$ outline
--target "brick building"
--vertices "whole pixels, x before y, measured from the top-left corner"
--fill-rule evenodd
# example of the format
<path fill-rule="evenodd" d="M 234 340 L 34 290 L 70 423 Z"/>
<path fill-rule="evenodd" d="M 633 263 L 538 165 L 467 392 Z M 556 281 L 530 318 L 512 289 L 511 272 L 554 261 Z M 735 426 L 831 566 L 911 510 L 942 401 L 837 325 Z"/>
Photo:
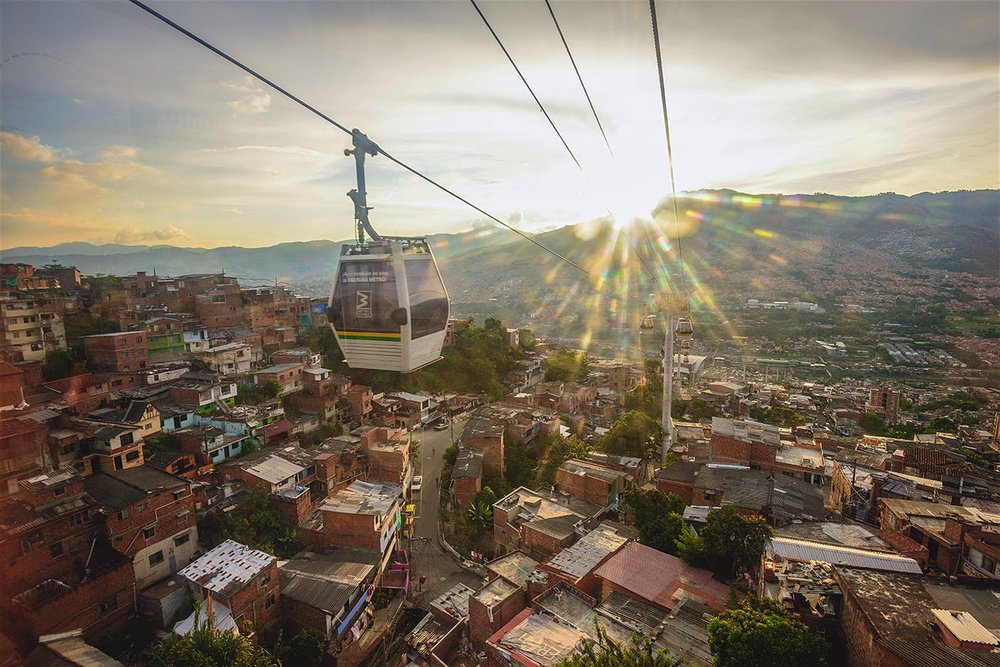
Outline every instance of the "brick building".
<path fill-rule="evenodd" d="M 194 296 L 194 311 L 198 320 L 210 329 L 214 328 L 246 324 L 247 320 L 244 310 L 240 286 L 234 283 L 232 284 L 219 284 L 207 289 L 202 293 Z"/>
<path fill-rule="evenodd" d="M 483 456 L 483 478 L 504 477 L 504 449 L 505 427 L 486 417 L 473 416 L 466 423 L 460 441 L 463 448 L 481 452 Z"/>
<path fill-rule="evenodd" d="M 32 419 L 18 419 L 13 411 L 0 412 L 0 499 L 20 492 L 19 480 L 36 475 L 41 472 L 46 461 L 47 438 L 48 430 L 47 426 Z"/>
<path fill-rule="evenodd" d="M 556 469 L 555 485 L 557 490 L 573 497 L 599 506 L 614 508 L 618 506 L 621 495 L 627 487 L 626 474 L 593 462 L 576 459 L 568 459 Z"/>
<path fill-rule="evenodd" d="M 197 549 L 198 537 L 195 522 L 195 503 L 191 482 L 148 466 L 96 474 L 85 479 L 85 489 L 97 504 L 104 536 L 114 549 L 132 559 L 136 584 L 140 589 L 164 579 L 188 563 Z"/>
<path fill-rule="evenodd" d="M 254 383 L 258 386 L 262 386 L 272 381 L 277 382 L 280 387 L 279 396 L 301 390 L 303 386 L 302 376 L 304 367 L 298 363 L 286 363 L 269 366 L 254 373 Z"/>
<path fill-rule="evenodd" d="M 451 478 L 452 482 L 451 491 L 456 502 L 461 509 L 471 506 L 477 493 L 482 489 L 483 473 L 483 453 L 467 449 L 459 452 L 452 470 Z"/>
<path fill-rule="evenodd" d="M 371 625 L 371 617 L 364 611 L 368 608 L 379 574 L 380 554 L 375 550 L 339 548 L 327 553 L 303 552 L 281 564 L 279 571 L 282 594 L 282 609 L 284 617 L 297 628 L 309 628 L 333 641 L 334 652 L 341 653 L 351 642 L 356 641 L 351 632 L 354 628 L 361 634 Z"/>
<path fill-rule="evenodd" d="M 869 395 L 865 410 L 870 413 L 878 415 L 887 424 L 895 424 L 898 420 L 899 408 L 901 393 L 885 385 L 876 388 L 872 388 L 869 392 Z"/>
<path fill-rule="evenodd" d="M 494 540 L 501 550 L 520 550 L 541 561 L 573 543 L 577 537 L 576 527 L 593 518 L 599 517 L 606 509 L 569 497 L 538 493 L 522 486 L 494 503 Z"/>
<path fill-rule="evenodd" d="M 734 504 L 741 514 L 765 516 L 772 525 L 782 525 L 795 520 L 822 520 L 829 514 L 824 505 L 824 494 L 821 488 L 794 477 L 748 468 L 678 461 L 656 471 L 653 480 L 658 491 L 677 494 L 690 506 L 714 508 L 727 504 Z"/>
<path fill-rule="evenodd" d="M 216 606 L 217 626 L 227 614 L 243 632 L 251 628 L 256 629 L 264 628 L 277 618 L 281 598 L 277 557 L 227 539 L 177 573 L 187 580 L 196 600 L 201 601 L 203 610 L 207 599 L 211 597 Z M 175 630 L 185 634 L 193 625 L 193 616 L 179 623 Z M 219 605 L 224 605 L 224 610 L 219 610 Z"/>
<path fill-rule="evenodd" d="M 985 587 L 953 584 L 939 578 L 874 571 L 837 565 L 832 572 L 843 595 L 837 613 L 846 645 L 848 667 L 950 667 L 954 665 L 996 665 L 995 656 L 1000 640 L 986 628 L 1000 627 L 1000 616 L 994 592 Z"/>
<path fill-rule="evenodd" d="M 134 575 L 130 560 L 114 552 L 101 535 L 95 503 L 85 490 L 84 481 L 72 467 L 38 475 L 20 482 L 22 492 L 19 497 L 6 499 L 0 507 L 0 560 L 5 564 L 0 570 L 0 610 L 6 618 L 6 627 L 13 627 L 19 640 L 29 641 L 43 634 L 82 627 L 88 637 L 95 637 L 113 628 L 131 613 Z"/>
<path fill-rule="evenodd" d="M 88 364 L 91 368 L 104 371 L 121 372 L 137 371 L 146 368 L 149 363 L 149 355 L 147 333 L 142 331 L 124 332 L 93 335 L 83 337 L 84 346 Z"/>
<path fill-rule="evenodd" d="M 333 546 L 354 547 L 378 550 L 386 561 L 395 547 L 397 538 L 397 528 L 401 522 L 400 514 L 402 489 L 398 486 L 389 484 L 376 484 L 355 480 L 344 489 L 339 490 L 326 499 L 300 531 L 306 539 L 319 549 L 325 549 Z"/>
<path fill-rule="evenodd" d="M 635 530 L 614 522 L 604 521 L 582 537 L 574 544 L 559 552 L 538 566 L 538 570 L 550 573 L 549 584 L 553 585 L 562 581 L 577 590 L 591 597 L 596 597 L 600 589 L 600 584 L 595 575 L 595 571 L 636 536 Z"/>
<path fill-rule="evenodd" d="M 487 640 L 527 607 L 528 602 L 525 588 L 502 577 L 495 577 L 468 597 L 469 633 L 473 649 L 477 653 L 485 650 Z"/>
<path fill-rule="evenodd" d="M 881 529 L 879 535 L 901 553 L 917 560 L 925 569 L 932 568 L 952 576 L 960 574 L 991 579 L 1000 579 L 996 558 L 1000 555 L 1000 515 L 981 511 L 973 508 L 929 502 L 884 498 L 879 501 L 881 510 L 879 516 Z"/>
<path fill-rule="evenodd" d="M 631 542 L 595 570 L 595 576 L 600 583 L 601 599 L 607 599 L 614 591 L 641 600 L 668 611 L 674 608 L 681 598 L 694 599 L 718 611 L 724 611 L 730 594 L 729 587 L 714 579 L 711 572 L 690 566 L 678 558 L 636 542 Z"/>

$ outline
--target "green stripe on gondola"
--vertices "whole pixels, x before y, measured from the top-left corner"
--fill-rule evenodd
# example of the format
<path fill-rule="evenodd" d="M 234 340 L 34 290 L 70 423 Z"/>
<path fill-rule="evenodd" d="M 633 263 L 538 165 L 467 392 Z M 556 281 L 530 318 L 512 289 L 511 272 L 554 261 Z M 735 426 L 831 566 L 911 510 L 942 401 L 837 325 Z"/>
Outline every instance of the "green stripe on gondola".
<path fill-rule="evenodd" d="M 346 331 L 337 333 L 342 338 L 352 340 L 366 340 L 392 342 L 398 342 L 402 339 L 399 333 L 364 332 L 363 332 L 350 332 Z"/>

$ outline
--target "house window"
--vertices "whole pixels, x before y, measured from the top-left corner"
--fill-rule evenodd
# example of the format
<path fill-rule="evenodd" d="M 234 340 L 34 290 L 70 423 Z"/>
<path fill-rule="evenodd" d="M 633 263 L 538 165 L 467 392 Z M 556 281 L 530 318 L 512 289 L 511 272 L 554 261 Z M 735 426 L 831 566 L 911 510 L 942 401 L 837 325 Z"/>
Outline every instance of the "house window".
<path fill-rule="evenodd" d="M 32 547 L 30 540 L 21 540 L 21 546 L 22 552 L 25 554 L 31 553 Z"/>
<path fill-rule="evenodd" d="M 141 512 L 145 510 L 146 508 L 146 503 L 141 503 L 135 506 L 136 513 L 137 512 Z"/>
<path fill-rule="evenodd" d="M 123 520 L 127 519 L 129 515 L 128 508 L 123 508 L 117 512 L 117 517 L 119 520 Z"/>
<path fill-rule="evenodd" d="M 275 595 L 270 593 L 265 600 L 265 610 L 273 606 L 275 602 Z"/>
<path fill-rule="evenodd" d="M 265 589 L 270 582 L 270 576 L 265 573 L 260 580 L 259 585 L 259 589 Z"/>
<path fill-rule="evenodd" d="M 149 563 L 150 567 L 156 566 L 164 561 L 164 558 L 162 550 L 154 553 L 149 556 Z"/>
<path fill-rule="evenodd" d="M 71 516 L 69 522 L 71 526 L 76 526 L 81 524 L 85 522 L 89 519 L 89 511 L 85 511 Z"/>
<path fill-rule="evenodd" d="M 179 428 L 181 426 L 182 418 L 181 416 L 175 416 L 173 419 L 173 424 L 175 428 Z"/>
<path fill-rule="evenodd" d="M 712 500 L 714 499 L 716 495 L 716 491 L 714 490 L 705 490 L 703 495 L 703 499 L 706 500 Z"/>
<path fill-rule="evenodd" d="M 143 538 L 146 540 L 152 539 L 155 535 L 155 525 L 143 528 Z"/>
<path fill-rule="evenodd" d="M 59 496 L 64 494 L 66 490 L 67 489 L 63 486 L 64 487 L 58 487 L 54 488 L 52 492 L 53 496 Z"/>
<path fill-rule="evenodd" d="M 50 556 L 55 557 L 61 556 L 64 552 L 63 545 L 61 541 L 57 541 L 50 545 L 49 548 Z"/>
<path fill-rule="evenodd" d="M 131 444 L 134 442 L 133 433 L 126 433 L 121 435 L 120 440 L 120 444 L 123 446 Z"/>
<path fill-rule="evenodd" d="M 133 450 L 135 451 L 128 452 L 125 457 L 126 461 L 134 461 L 138 459 L 140 454 L 139 450 Z"/>
<path fill-rule="evenodd" d="M 190 533 L 185 533 L 185 534 L 174 537 L 175 547 L 182 546 L 190 541 Z"/>
<path fill-rule="evenodd" d="M 116 600 L 115 596 L 110 596 L 110 597 L 103 599 L 100 604 L 100 610 L 101 616 L 113 610 L 116 606 Z"/>
<path fill-rule="evenodd" d="M 996 561 L 984 555 L 983 554 L 982 561 L 982 569 L 992 574 L 995 574 L 997 565 Z"/>

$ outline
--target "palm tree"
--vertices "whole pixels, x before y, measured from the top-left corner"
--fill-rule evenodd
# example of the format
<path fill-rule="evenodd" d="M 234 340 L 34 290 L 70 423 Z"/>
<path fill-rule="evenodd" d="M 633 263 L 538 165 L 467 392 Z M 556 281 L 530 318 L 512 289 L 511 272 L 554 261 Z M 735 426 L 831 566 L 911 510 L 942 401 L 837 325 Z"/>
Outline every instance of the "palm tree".
<path fill-rule="evenodd" d="M 492 516 L 493 512 L 492 507 L 483 501 L 479 501 L 469 507 L 467 511 L 466 516 L 470 524 L 480 530 L 485 530 L 492 522 Z"/>

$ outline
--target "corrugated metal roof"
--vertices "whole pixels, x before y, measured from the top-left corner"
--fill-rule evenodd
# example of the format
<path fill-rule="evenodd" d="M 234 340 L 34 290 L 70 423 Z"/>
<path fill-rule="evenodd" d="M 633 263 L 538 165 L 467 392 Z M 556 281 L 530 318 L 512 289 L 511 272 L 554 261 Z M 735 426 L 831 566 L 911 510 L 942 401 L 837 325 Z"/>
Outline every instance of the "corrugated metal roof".
<path fill-rule="evenodd" d="M 914 559 L 896 554 L 833 545 L 810 541 L 776 537 L 771 540 L 770 549 L 778 557 L 790 560 L 805 561 L 819 561 L 832 564 L 894 572 L 919 574 L 923 571 Z"/>
<path fill-rule="evenodd" d="M 305 470 L 303 467 L 290 462 L 276 455 L 273 455 L 248 468 L 247 471 L 257 477 L 271 484 L 277 484 L 296 475 Z"/>
<path fill-rule="evenodd" d="M 615 527 L 606 524 L 602 524 L 594 530 L 582 537 L 573 545 L 561 551 L 548 563 L 552 568 L 566 573 L 578 580 L 596 568 L 604 558 L 618 549 L 628 541 L 629 537 L 620 533 Z"/>
<path fill-rule="evenodd" d="M 969 612 L 940 609 L 931 609 L 932 613 L 940 624 L 946 628 L 959 640 L 965 642 L 971 642 L 993 646 L 1000 645 L 1000 640 L 986 628 Z"/>
<path fill-rule="evenodd" d="M 271 555 L 231 540 L 226 540 L 178 572 L 178 574 L 214 592 L 230 595 L 239 590 L 255 576 L 277 559 Z"/>

